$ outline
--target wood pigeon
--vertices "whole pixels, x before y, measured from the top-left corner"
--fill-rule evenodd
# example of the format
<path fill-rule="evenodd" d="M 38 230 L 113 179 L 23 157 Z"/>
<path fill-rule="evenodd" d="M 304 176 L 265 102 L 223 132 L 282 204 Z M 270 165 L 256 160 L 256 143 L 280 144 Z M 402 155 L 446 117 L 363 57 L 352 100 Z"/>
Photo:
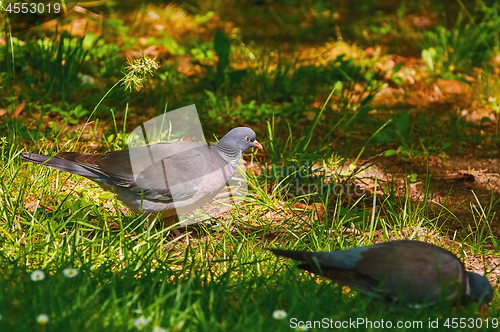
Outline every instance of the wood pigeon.
<path fill-rule="evenodd" d="M 257 140 L 255 132 L 248 127 L 237 127 L 228 132 L 214 147 L 192 142 L 184 142 L 180 141 L 155 144 L 101 154 L 66 152 L 61 152 L 52 157 L 33 153 L 23 153 L 20 159 L 83 176 L 95 182 L 105 189 L 116 193 L 118 199 L 136 213 L 145 212 L 155 214 L 162 213 L 161 217 L 167 226 L 174 223 L 176 215 L 190 212 L 211 201 L 226 185 L 235 173 L 243 152 L 252 147 L 263 148 Z"/>
<path fill-rule="evenodd" d="M 313 252 L 272 249 L 273 254 L 307 262 L 297 267 L 305 270 L 319 274 L 334 281 L 365 293 L 371 294 L 392 301 L 399 301 L 415 306 L 432 304 L 444 297 L 448 303 L 453 304 L 474 302 L 489 303 L 493 297 L 493 289 L 487 278 L 472 272 L 467 272 L 462 262 L 452 253 L 435 245 L 418 241 L 402 240 L 394 241 L 330 252 Z"/>

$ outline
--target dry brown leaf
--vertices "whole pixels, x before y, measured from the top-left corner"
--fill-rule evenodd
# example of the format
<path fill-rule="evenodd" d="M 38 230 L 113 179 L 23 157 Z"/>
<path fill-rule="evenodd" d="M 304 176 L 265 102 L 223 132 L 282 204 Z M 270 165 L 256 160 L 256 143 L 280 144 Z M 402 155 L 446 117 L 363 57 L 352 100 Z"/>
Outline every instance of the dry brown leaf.
<path fill-rule="evenodd" d="M 143 54 L 147 56 L 154 57 L 156 58 L 158 55 L 163 54 L 167 54 L 170 52 L 166 48 L 160 45 L 152 45 L 150 46 L 144 50 Z"/>
<path fill-rule="evenodd" d="M 324 205 L 321 203 L 312 203 L 311 205 L 307 205 L 302 203 L 295 203 L 293 207 L 298 209 L 307 210 L 314 210 L 314 219 L 317 220 L 322 220 L 324 215 L 325 211 Z"/>
<path fill-rule="evenodd" d="M 463 84 L 460 81 L 456 80 L 449 80 L 441 79 L 441 78 L 437 80 L 436 85 L 443 94 L 462 94 L 465 92 Z"/>
<path fill-rule="evenodd" d="M 192 57 L 190 55 L 186 54 L 179 57 L 178 62 L 177 71 L 187 76 L 190 76 L 195 75 L 195 71 L 191 62 Z"/>
<path fill-rule="evenodd" d="M 12 116 L 13 118 L 17 118 L 24 108 L 25 107 L 25 103 L 24 101 L 21 103 L 16 107 Z"/>
<path fill-rule="evenodd" d="M 126 50 L 119 55 L 122 55 L 129 59 L 132 58 L 140 58 L 142 54 L 142 53 L 136 50 Z"/>

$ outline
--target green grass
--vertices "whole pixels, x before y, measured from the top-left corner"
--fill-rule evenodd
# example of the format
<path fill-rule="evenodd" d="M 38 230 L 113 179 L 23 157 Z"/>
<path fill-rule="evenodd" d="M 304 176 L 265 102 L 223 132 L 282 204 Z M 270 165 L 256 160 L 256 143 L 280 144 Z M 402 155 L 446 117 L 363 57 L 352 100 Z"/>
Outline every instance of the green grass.
<path fill-rule="evenodd" d="M 71 191 L 72 183 L 65 183 L 67 175 L 37 165 L 20 164 L 16 149 L 11 149 L 4 157 L 2 192 L 1 224 L 0 289 L 0 328 L 7 331 L 62 330 L 102 331 L 135 330 L 134 321 L 141 316 L 149 320 L 144 330 L 149 332 L 157 325 L 173 331 L 289 331 L 294 321 L 321 321 L 324 317 L 334 322 L 363 318 L 373 321 L 421 321 L 424 329 L 428 329 L 429 319 L 443 324 L 449 317 L 477 317 L 478 304 L 452 309 L 446 306 L 416 310 L 400 305 L 386 308 L 377 300 L 359 294 L 295 268 L 295 264 L 275 257 L 264 248 L 281 246 L 290 249 L 315 250 L 338 250 L 371 243 L 375 240 L 388 240 L 393 236 L 418 239 L 418 232 L 402 235 L 410 227 L 437 229 L 423 211 L 425 206 L 407 199 L 400 202 L 390 197 L 374 197 L 372 209 L 366 218 L 339 213 L 342 197 L 330 200 L 324 221 L 312 218 L 314 212 L 289 217 L 280 225 L 272 225 L 263 215 L 270 209 L 283 214 L 293 209 L 293 202 L 309 202 L 307 197 L 288 198 L 289 205 L 283 208 L 278 202 L 287 199 L 279 195 L 271 197 L 261 190 L 257 178 L 250 182 L 250 196 L 247 202 L 219 221 L 220 227 L 201 226 L 186 245 L 186 238 L 175 239 L 167 235 L 168 231 L 152 225 L 144 232 L 140 216 L 116 214 L 95 204 L 77 208 L 64 202 L 85 200 Z M 485 247 L 476 245 L 489 239 L 475 238 L 462 243 L 464 252 L 487 253 Z M 499 317 L 498 291 L 487 317 Z M 45 279 L 35 282 L 29 278 L 36 268 L 45 271 Z M 344 224 L 355 223 L 361 235 L 345 233 Z M 34 212 L 27 211 L 23 203 L 35 199 L 40 199 Z M 276 321 L 272 315 L 275 310 L 286 310 L 288 318 Z M 78 269 L 78 276 L 67 278 L 62 271 L 71 267 Z M 41 313 L 50 318 L 45 327 L 35 321 Z M 242 218 L 261 226 L 248 228 Z M 481 211 L 481 216 L 488 217 L 488 211 Z M 373 330 L 362 324 L 361 330 Z M 297 216 L 308 219 L 300 222 Z M 361 206 L 357 201 L 352 207 Z"/>
<path fill-rule="evenodd" d="M 41 312 L 49 316 L 47 330 L 120 331 L 136 330 L 132 324 L 137 318 L 143 316 L 150 321 L 144 330 L 151 331 L 154 326 L 167 327 L 171 330 L 200 331 L 290 331 L 291 317 L 303 321 L 329 319 L 336 321 L 347 321 L 362 318 L 374 321 L 422 321 L 425 331 L 429 320 L 439 319 L 442 325 L 448 317 L 474 317 L 478 306 L 456 309 L 451 314 L 447 308 L 438 308 L 431 310 L 415 310 L 403 307 L 383 308 L 377 301 L 351 293 L 344 293 L 341 287 L 323 281 L 318 284 L 317 279 L 279 262 L 266 251 L 254 252 L 252 247 L 226 252 L 236 257 L 232 260 L 201 260 L 195 249 L 187 250 L 181 267 L 176 269 L 171 261 L 157 257 L 153 250 L 134 249 L 135 241 L 123 241 L 124 254 L 122 261 L 95 263 L 91 261 L 80 266 L 78 275 L 71 279 L 64 276 L 61 268 L 74 265 L 78 254 L 74 254 L 44 270 L 51 273 L 44 280 L 33 282 L 30 278 L 30 269 L 21 258 L 2 258 L 3 272 L 2 289 L 10 289 L 2 295 L 2 330 L 21 331 L 44 330 L 35 320 Z M 289 316 L 280 322 L 272 318 L 273 310 L 285 310 Z M 491 308 L 489 317 L 498 317 L 499 309 Z M 205 249 L 212 249 L 209 244 L 204 244 Z M 361 327 L 361 330 L 374 330 Z"/>

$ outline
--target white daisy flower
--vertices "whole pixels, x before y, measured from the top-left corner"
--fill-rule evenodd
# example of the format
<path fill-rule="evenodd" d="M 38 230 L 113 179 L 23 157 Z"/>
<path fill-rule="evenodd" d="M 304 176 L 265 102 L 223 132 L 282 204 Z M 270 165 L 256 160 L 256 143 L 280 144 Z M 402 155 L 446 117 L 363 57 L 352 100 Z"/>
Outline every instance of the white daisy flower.
<path fill-rule="evenodd" d="M 133 324 L 136 328 L 141 329 L 146 325 L 148 324 L 148 322 L 150 321 L 142 316 L 135 320 Z"/>
<path fill-rule="evenodd" d="M 155 327 L 153 330 L 153 332 L 168 332 L 168 330 L 164 328 L 160 327 Z"/>
<path fill-rule="evenodd" d="M 31 277 L 32 281 L 40 281 L 44 279 L 45 277 L 45 273 L 41 270 L 36 270 L 31 273 Z"/>
<path fill-rule="evenodd" d="M 277 310 L 273 312 L 273 318 L 277 320 L 279 320 L 283 319 L 287 317 L 287 313 L 283 310 Z"/>
<path fill-rule="evenodd" d="M 44 325 L 49 321 L 49 317 L 48 316 L 44 314 L 40 314 L 37 318 L 37 322 L 40 324 Z"/>
<path fill-rule="evenodd" d="M 74 268 L 67 268 L 63 270 L 64 275 L 69 278 L 72 278 L 77 276 L 78 274 L 78 270 Z"/>
<path fill-rule="evenodd" d="M 308 331 L 308 328 L 305 326 L 299 326 L 295 329 L 298 331 Z"/>

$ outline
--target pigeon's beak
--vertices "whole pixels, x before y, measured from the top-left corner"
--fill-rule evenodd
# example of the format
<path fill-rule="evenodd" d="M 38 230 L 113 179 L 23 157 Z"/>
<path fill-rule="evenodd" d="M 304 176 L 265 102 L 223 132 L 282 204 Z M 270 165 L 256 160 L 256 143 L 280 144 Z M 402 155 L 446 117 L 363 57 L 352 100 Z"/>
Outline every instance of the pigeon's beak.
<path fill-rule="evenodd" d="M 261 150 L 263 150 L 263 148 L 261 144 L 256 140 L 254 140 L 254 143 L 253 141 L 255 147 Z"/>

